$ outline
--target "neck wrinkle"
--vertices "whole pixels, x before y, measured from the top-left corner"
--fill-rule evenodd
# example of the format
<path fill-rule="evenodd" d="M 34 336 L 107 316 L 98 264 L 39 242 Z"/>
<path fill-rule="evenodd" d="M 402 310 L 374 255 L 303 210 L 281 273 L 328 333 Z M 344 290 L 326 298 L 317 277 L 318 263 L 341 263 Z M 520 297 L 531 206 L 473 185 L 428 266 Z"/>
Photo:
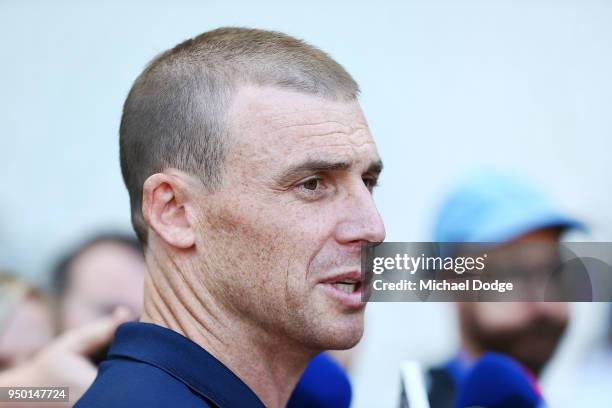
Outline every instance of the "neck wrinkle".
<path fill-rule="evenodd" d="M 273 339 L 269 333 L 262 333 L 260 329 L 249 324 L 220 306 L 201 282 L 189 282 L 178 263 L 171 259 L 152 257 L 147 262 L 148 273 L 145 278 L 145 297 L 143 314 L 140 320 L 170 329 L 190 339 L 208 352 L 227 367 L 249 387 L 268 408 L 278 408 L 285 407 L 307 363 L 316 353 L 309 351 L 292 349 L 287 341 Z"/>

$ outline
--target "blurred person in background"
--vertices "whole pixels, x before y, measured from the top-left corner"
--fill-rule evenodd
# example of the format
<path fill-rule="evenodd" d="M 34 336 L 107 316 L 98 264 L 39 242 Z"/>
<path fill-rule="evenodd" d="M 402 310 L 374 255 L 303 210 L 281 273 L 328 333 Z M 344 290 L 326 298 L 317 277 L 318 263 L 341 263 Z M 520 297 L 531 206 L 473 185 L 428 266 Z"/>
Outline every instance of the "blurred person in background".
<path fill-rule="evenodd" d="M 92 356 L 109 343 L 118 326 L 132 318 L 127 309 L 119 308 L 110 316 L 102 317 L 82 327 L 68 331 L 44 345 L 30 357 L 20 361 L 4 370 L 0 371 L 0 387 L 69 387 L 69 403 L 53 403 L 52 406 L 71 406 L 79 399 L 94 380 L 97 374 L 97 368 L 92 361 Z M 40 403 L 19 402 L 12 405 L 0 402 L 0 406 L 39 407 Z"/>
<path fill-rule="evenodd" d="M 4 272 L 0 272 L 0 371 L 15 366 L 28 358 L 36 351 L 49 342 L 53 336 L 53 330 L 49 305 L 46 296 L 39 290 L 32 285 L 14 275 Z"/>
<path fill-rule="evenodd" d="M 94 380 L 97 370 L 90 360 L 99 349 L 109 342 L 117 326 L 129 318 L 129 312 L 125 309 L 117 310 L 110 316 L 95 321 L 78 329 L 69 331 L 58 338 L 53 340 L 53 326 L 50 309 L 45 295 L 25 281 L 6 273 L 0 273 L 0 387 L 48 387 L 52 386 L 69 387 L 70 407 Z M 39 403 L 18 402 L 12 405 L 0 402 L 0 406 L 6 407 L 11 406 L 29 407 L 40 406 Z"/>
<path fill-rule="evenodd" d="M 434 236 L 436 242 L 496 243 L 492 251 L 500 255 L 528 242 L 556 244 L 567 230 L 583 227 L 579 222 L 561 213 L 545 195 L 519 178 L 497 171 L 489 171 L 475 175 L 458 186 L 444 201 L 435 223 Z M 452 407 L 456 393 L 473 363 L 483 353 L 489 351 L 503 353 L 515 359 L 537 376 L 553 355 L 568 323 L 569 312 L 567 303 L 551 302 L 457 302 L 460 330 L 461 348 L 455 357 L 442 366 L 431 369 L 428 374 L 429 384 L 428 394 L 432 408 Z"/>
<path fill-rule="evenodd" d="M 98 234 L 84 241 L 63 256 L 52 272 L 52 286 L 55 303 L 56 324 L 59 332 L 80 327 L 98 318 L 109 315 L 119 306 L 127 308 L 132 316 L 138 317 L 142 314 L 143 301 L 145 265 L 143 252 L 138 240 L 133 236 L 116 232 Z"/>
<path fill-rule="evenodd" d="M 97 319 L 110 315 L 119 307 L 125 308 L 131 317 L 138 318 L 142 312 L 145 268 L 143 251 L 138 240 L 132 235 L 119 232 L 96 233 L 91 237 L 79 243 L 60 258 L 51 274 L 51 282 L 54 304 L 54 317 L 56 332 L 60 333 L 81 327 Z M 90 355 L 91 362 L 97 365 L 105 359 L 109 343 L 103 345 L 94 353 Z"/>
<path fill-rule="evenodd" d="M 9 326 L 6 331 L 0 330 L 0 359 L 10 363 L 11 369 L 4 371 L 0 377 L 0 383 L 4 386 L 67 386 L 70 390 L 70 407 L 92 383 L 97 373 L 97 364 L 103 359 L 117 324 L 139 317 L 142 310 L 144 271 L 144 260 L 138 240 L 131 236 L 118 233 L 104 233 L 87 240 L 63 256 L 52 273 L 52 314 L 41 294 L 16 279 L 3 278 L 3 289 L 1 310 L 8 315 Z M 8 300 L 23 298 L 22 307 L 9 309 Z M 54 331 L 61 336 L 51 342 Z"/>

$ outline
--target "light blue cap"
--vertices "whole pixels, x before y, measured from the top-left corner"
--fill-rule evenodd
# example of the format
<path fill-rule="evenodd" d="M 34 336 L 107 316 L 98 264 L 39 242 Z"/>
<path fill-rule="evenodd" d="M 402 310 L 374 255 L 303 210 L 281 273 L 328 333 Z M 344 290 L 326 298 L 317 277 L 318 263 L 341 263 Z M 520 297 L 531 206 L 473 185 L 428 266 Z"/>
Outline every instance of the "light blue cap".
<path fill-rule="evenodd" d="M 495 171 L 485 171 L 469 178 L 454 189 L 444 202 L 438 214 L 434 229 L 434 240 L 438 242 L 506 242 L 532 231 L 549 227 L 560 227 L 566 229 L 586 229 L 582 223 L 560 212 L 547 196 L 524 180 L 512 175 Z"/>

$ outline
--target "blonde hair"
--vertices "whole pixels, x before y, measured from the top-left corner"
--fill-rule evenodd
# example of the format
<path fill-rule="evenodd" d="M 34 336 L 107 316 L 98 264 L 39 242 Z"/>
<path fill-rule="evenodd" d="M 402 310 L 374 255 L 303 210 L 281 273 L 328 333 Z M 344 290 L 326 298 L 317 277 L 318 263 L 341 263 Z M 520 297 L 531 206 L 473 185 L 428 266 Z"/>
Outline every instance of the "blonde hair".
<path fill-rule="evenodd" d="M 45 299 L 41 291 L 25 280 L 11 273 L 3 271 L 0 271 L 0 333 L 5 323 L 11 315 L 14 309 L 24 300 L 32 296 L 43 299 Z"/>

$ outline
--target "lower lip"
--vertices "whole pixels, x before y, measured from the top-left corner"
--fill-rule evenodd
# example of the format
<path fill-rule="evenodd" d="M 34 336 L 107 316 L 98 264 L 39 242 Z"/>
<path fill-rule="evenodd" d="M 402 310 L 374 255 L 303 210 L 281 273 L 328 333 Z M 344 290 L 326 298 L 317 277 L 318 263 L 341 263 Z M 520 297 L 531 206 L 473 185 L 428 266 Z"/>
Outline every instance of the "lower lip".
<path fill-rule="evenodd" d="M 347 293 L 341 290 L 336 288 L 332 283 L 323 283 L 322 285 L 327 291 L 332 296 L 344 306 L 351 309 L 357 309 L 362 308 L 366 305 L 362 300 L 363 287 L 363 283 L 360 284 L 356 291 L 351 293 Z"/>

